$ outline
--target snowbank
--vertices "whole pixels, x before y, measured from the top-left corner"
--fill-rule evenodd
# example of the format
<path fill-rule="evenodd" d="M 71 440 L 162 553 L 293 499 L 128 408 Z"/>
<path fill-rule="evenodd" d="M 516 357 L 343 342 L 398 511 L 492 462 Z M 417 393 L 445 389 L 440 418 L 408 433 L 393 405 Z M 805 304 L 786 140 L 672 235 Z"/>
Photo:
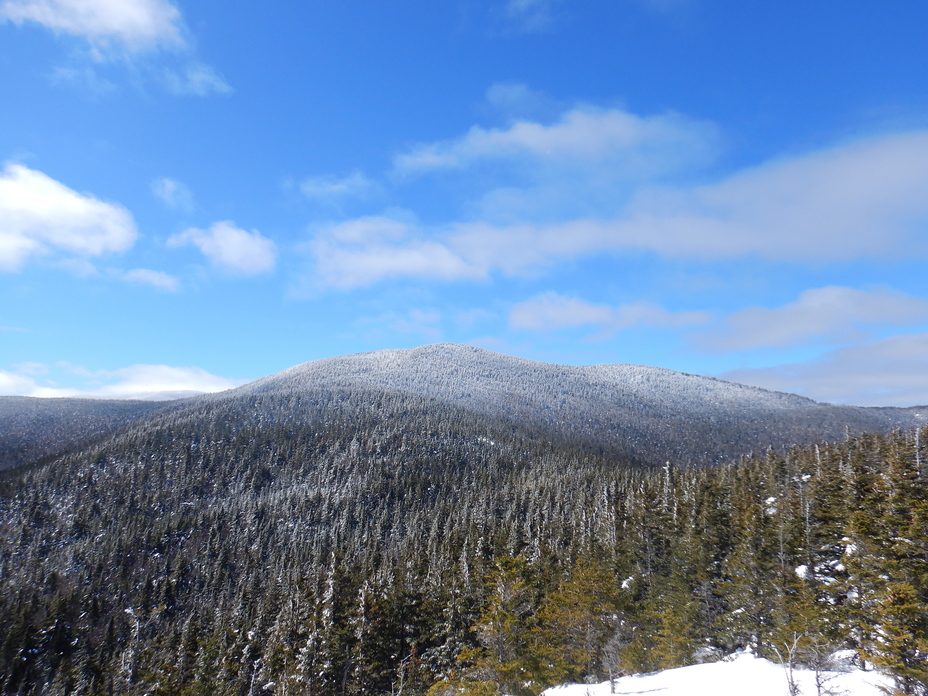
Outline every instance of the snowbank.
<path fill-rule="evenodd" d="M 719 662 L 696 665 L 649 674 L 624 677 L 616 680 L 614 692 L 608 682 L 596 685 L 567 685 L 546 690 L 542 696 L 607 696 L 611 694 L 661 696 L 788 696 L 789 692 L 786 668 L 746 653 L 739 653 Z M 821 692 L 822 696 L 830 693 L 845 696 L 884 696 L 881 686 L 890 687 L 890 679 L 876 672 L 867 672 L 856 669 L 848 672 L 828 672 L 822 673 L 827 683 Z M 796 669 L 793 674 L 801 696 L 818 696 L 814 671 Z"/>

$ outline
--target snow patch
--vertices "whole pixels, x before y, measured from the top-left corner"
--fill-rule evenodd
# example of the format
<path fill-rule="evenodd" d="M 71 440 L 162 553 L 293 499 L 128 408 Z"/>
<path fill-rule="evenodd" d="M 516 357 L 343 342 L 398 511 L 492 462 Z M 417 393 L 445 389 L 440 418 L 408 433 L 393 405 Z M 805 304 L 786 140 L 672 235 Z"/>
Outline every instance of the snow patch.
<path fill-rule="evenodd" d="M 597 685 L 567 685 L 545 690 L 543 696 L 596 696 L 653 694 L 657 696 L 768 696 L 788 696 L 789 691 L 786 668 L 748 653 L 737 653 L 732 658 L 717 662 L 689 666 L 655 673 L 622 677 L 615 680 L 613 689 L 608 681 Z M 883 696 L 892 681 L 883 674 L 846 668 L 838 671 L 824 673 L 830 690 L 850 696 Z M 815 672 L 797 668 L 793 673 L 801 695 L 811 696 L 817 693 L 815 685 Z"/>

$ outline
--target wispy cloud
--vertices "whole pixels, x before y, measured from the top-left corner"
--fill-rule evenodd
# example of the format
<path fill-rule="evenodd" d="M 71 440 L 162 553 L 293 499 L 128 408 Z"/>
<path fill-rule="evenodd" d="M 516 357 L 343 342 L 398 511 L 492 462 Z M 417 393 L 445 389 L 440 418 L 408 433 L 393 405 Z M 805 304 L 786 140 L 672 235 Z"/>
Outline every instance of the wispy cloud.
<path fill-rule="evenodd" d="M 339 201 L 346 198 L 359 197 L 365 197 L 377 189 L 377 184 L 361 172 L 357 171 L 343 177 L 333 176 L 323 176 L 309 177 L 300 182 L 299 189 L 303 195 L 309 198 L 325 202 L 334 200 Z"/>
<path fill-rule="evenodd" d="M 207 230 L 192 228 L 169 238 L 167 243 L 169 247 L 195 246 L 219 269 L 235 274 L 244 275 L 255 275 L 272 271 L 276 265 L 277 247 L 273 241 L 265 237 L 257 230 L 248 231 L 235 227 L 233 221 L 221 221 L 214 224 Z"/>
<path fill-rule="evenodd" d="M 590 106 L 578 106 L 565 113 L 551 125 L 521 119 L 504 129 L 491 129 L 475 126 L 458 139 L 420 144 L 396 157 L 393 162 L 397 172 L 407 174 L 446 169 L 461 169 L 487 161 L 507 161 L 532 167 L 541 162 L 550 162 L 562 167 L 570 161 L 607 162 L 634 180 L 641 180 L 703 160 L 715 150 L 715 129 L 708 124 L 696 122 L 671 114 L 642 117 L 619 109 L 602 109 Z"/>
<path fill-rule="evenodd" d="M 554 292 L 548 292 L 513 306 L 509 316 L 510 328 L 538 331 L 556 331 L 560 329 L 593 326 L 604 330 L 603 338 L 617 331 L 638 326 L 678 327 L 704 323 L 710 318 L 708 313 L 695 311 L 671 312 L 654 303 L 642 302 L 615 306 L 591 303 L 576 297 L 565 296 Z"/>
<path fill-rule="evenodd" d="M 535 33 L 549 29 L 553 20 L 553 9 L 559 0 L 506 0 L 504 11 L 509 21 L 519 30 L 526 33 Z"/>
<path fill-rule="evenodd" d="M 184 183 L 168 177 L 160 177 L 152 182 L 151 187 L 152 193 L 169 207 L 190 212 L 193 208 L 193 197 L 189 188 Z"/>
<path fill-rule="evenodd" d="M 928 322 L 928 301 L 888 289 L 866 290 L 832 286 L 804 291 L 795 302 L 776 308 L 750 307 L 735 312 L 724 319 L 724 327 L 720 332 L 704 334 L 696 340 L 699 345 L 717 351 L 732 351 L 759 348 L 785 348 L 803 344 L 813 339 L 847 342 L 866 338 L 874 327 L 892 327 L 899 328 Z"/>
<path fill-rule="evenodd" d="M 145 285 L 167 292 L 176 292 L 180 289 L 180 284 L 177 278 L 166 273 L 154 270 L 138 268 L 130 270 L 122 274 L 122 278 L 127 282 Z"/>
<path fill-rule="evenodd" d="M 500 82 L 492 84 L 486 91 L 485 96 L 486 104 L 494 111 L 508 118 L 523 118 L 552 110 L 554 106 L 553 100 L 544 93 L 533 89 L 522 82 Z"/>
<path fill-rule="evenodd" d="M 928 333 L 895 336 L 890 338 L 838 349 L 812 361 L 764 368 L 734 370 L 723 374 L 723 378 L 765 388 L 802 394 L 821 401 L 871 406 L 911 406 L 928 404 Z"/>
<path fill-rule="evenodd" d="M 231 87 L 219 73 L 213 67 L 194 61 L 187 64 L 178 70 L 166 68 L 162 74 L 164 83 L 170 93 L 179 96 L 196 96 L 205 97 L 213 94 L 226 95 L 233 91 Z"/>
<path fill-rule="evenodd" d="M 137 236 L 135 223 L 129 211 L 118 205 L 102 201 L 88 194 L 80 194 L 43 173 L 12 162 L 0 174 L 0 271 L 17 271 L 31 258 L 53 254 L 84 258 L 125 251 L 133 245 Z"/>
<path fill-rule="evenodd" d="M 373 333 L 378 335 L 386 331 L 390 335 L 398 333 L 416 335 L 428 341 L 439 341 L 442 337 L 442 313 L 434 308 L 416 308 L 403 312 L 388 312 L 375 317 L 364 319 L 359 322 L 362 326 L 370 327 Z"/>

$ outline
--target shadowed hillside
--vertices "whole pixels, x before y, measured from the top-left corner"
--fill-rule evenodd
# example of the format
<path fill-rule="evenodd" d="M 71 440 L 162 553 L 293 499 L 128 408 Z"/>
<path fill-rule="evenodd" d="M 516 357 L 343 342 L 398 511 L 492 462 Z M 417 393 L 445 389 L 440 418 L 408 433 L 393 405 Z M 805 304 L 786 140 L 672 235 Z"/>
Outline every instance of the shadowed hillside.
<path fill-rule="evenodd" d="M 86 444 L 102 436 L 110 434 L 143 416 L 165 407 L 165 402 L 66 398 L 51 399 L 11 396 L 0 396 L 0 471 L 9 469 Z"/>

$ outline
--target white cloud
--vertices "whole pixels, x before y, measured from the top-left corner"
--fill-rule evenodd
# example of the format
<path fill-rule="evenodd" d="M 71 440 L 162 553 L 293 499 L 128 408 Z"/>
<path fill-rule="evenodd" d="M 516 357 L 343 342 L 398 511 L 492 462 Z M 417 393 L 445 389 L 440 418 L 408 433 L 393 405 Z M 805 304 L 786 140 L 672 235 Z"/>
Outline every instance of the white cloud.
<path fill-rule="evenodd" d="M 83 386 L 63 388 L 48 380 L 40 384 L 36 377 L 48 376 L 49 371 L 46 366 L 36 363 L 28 363 L 17 367 L 15 371 L 0 370 L 0 394 L 40 397 L 72 397 L 163 400 L 203 393 L 210 393 L 229 389 L 243 384 L 245 380 L 233 380 L 217 376 L 197 367 L 175 367 L 163 365 L 135 365 L 115 370 L 88 371 L 74 366 L 68 366 L 68 371 L 73 375 L 83 377 L 86 381 Z"/>
<path fill-rule="evenodd" d="M 177 278 L 163 272 L 140 268 L 127 271 L 122 275 L 123 279 L 129 282 L 147 285 L 168 292 L 175 292 L 179 290 L 179 282 Z"/>
<path fill-rule="evenodd" d="M 734 175 L 717 184 L 686 189 L 645 189 L 614 219 L 588 218 L 553 224 L 529 226 L 460 225 L 448 242 L 464 254 L 491 253 L 494 265 L 506 267 L 528 266 L 605 250 L 644 250 L 670 257 L 720 259 L 750 256 L 801 262 L 835 261 L 872 256 L 925 255 L 928 249 L 916 233 L 928 223 L 928 133 L 917 132 L 872 139 L 790 159 L 775 161 Z"/>
<path fill-rule="evenodd" d="M 179 395 L 193 393 L 210 393 L 229 389 L 244 383 L 242 380 L 232 380 L 214 375 L 198 367 L 175 367 L 163 365 L 135 365 L 117 370 L 98 373 L 100 377 L 116 381 L 99 387 L 92 392 L 96 396 L 111 398 L 150 398 L 157 395 Z"/>
<path fill-rule="evenodd" d="M 749 255 L 788 260 L 839 260 L 871 255 L 925 254 L 925 246 L 914 243 L 913 233 L 928 222 L 928 132 L 911 132 L 869 139 L 797 157 L 773 161 L 738 173 L 717 184 L 689 189 L 644 190 L 607 232 L 619 245 L 655 250 L 666 255 L 713 258 Z"/>
<path fill-rule="evenodd" d="M 717 350 L 740 350 L 771 347 L 780 348 L 798 345 L 812 338 L 834 341 L 858 340 L 868 335 L 865 327 L 902 326 L 928 322 L 928 301 L 886 289 L 866 291 L 843 287 L 831 286 L 804 291 L 796 301 L 777 308 L 752 307 L 737 311 L 726 318 L 724 331 L 713 335 L 707 334 L 698 339 L 701 345 Z"/>
<path fill-rule="evenodd" d="M 187 211 L 193 210 L 193 197 L 189 188 L 183 183 L 168 177 L 160 177 L 152 182 L 151 187 L 152 193 L 170 207 Z"/>
<path fill-rule="evenodd" d="M 26 23 L 37 23 L 56 33 L 77 37 L 87 42 L 89 49 L 87 56 L 73 54 L 69 65 L 55 68 L 51 76 L 54 83 L 73 85 L 99 95 L 116 89 L 114 83 L 101 76 L 98 69 L 101 63 L 132 65 L 134 77 L 142 74 L 154 80 L 172 94 L 202 96 L 232 93 L 231 87 L 214 68 L 195 59 L 195 52 L 187 39 L 187 32 L 180 10 L 169 0 L 0 0 L 0 22 L 7 20 L 19 25 Z M 165 48 L 173 54 L 165 60 L 142 62 L 135 60 L 139 53 L 153 53 Z"/>
<path fill-rule="evenodd" d="M 304 179 L 299 185 L 299 191 L 308 198 L 324 202 L 340 201 L 347 198 L 365 198 L 377 190 L 377 184 L 361 172 L 357 171 L 345 177 L 329 176 L 320 176 Z"/>
<path fill-rule="evenodd" d="M 75 396 L 76 390 L 61 389 L 53 387 L 46 387 L 38 385 L 34 379 L 26 374 L 11 372 L 0 369 L 0 395 L 46 397 L 56 397 Z"/>
<path fill-rule="evenodd" d="M 820 401 L 871 406 L 911 406 L 928 404 L 928 333 L 897 336 L 865 344 L 838 349 L 812 361 L 765 368 L 744 369 L 727 372 L 721 376 L 727 379 L 770 389 L 802 394 Z"/>
<path fill-rule="evenodd" d="M 168 246 L 177 247 L 191 244 L 197 247 L 215 266 L 232 273 L 244 275 L 253 275 L 272 271 L 276 263 L 277 248 L 273 241 L 265 237 L 255 229 L 250 232 L 237 228 L 232 221 L 221 221 L 214 224 L 207 230 L 191 228 L 168 239 Z"/>
<path fill-rule="evenodd" d="M 182 22 L 179 10 L 167 0 L 5 0 L 0 6 L 0 17 L 18 24 L 33 22 L 40 24 L 53 31 L 83 38 L 96 48 L 103 48 L 113 42 L 117 42 L 130 50 L 142 50 L 165 46 L 183 46 Z"/>
<path fill-rule="evenodd" d="M 345 289 L 369 285 L 387 279 L 401 277 L 414 277 L 443 280 L 452 280 L 461 278 L 478 279 L 485 275 L 487 269 L 465 261 L 443 244 L 418 237 L 419 231 L 412 225 L 386 217 L 366 217 L 333 226 L 320 232 L 308 246 L 314 256 L 316 264 L 315 282 L 320 285 Z"/>
<path fill-rule="evenodd" d="M 497 224 L 527 223 L 544 224 L 588 217 L 603 219 L 615 216 L 643 184 L 699 170 L 716 157 L 719 140 L 715 126 L 670 113 L 642 117 L 621 109 L 579 105 L 564 112 L 551 123 L 520 118 L 504 128 L 473 127 L 462 136 L 450 140 L 420 144 L 394 157 L 394 175 L 399 179 L 436 172 L 467 179 L 468 189 L 482 192 L 467 204 L 469 218 Z M 525 85 L 495 85 L 487 95 L 498 100 L 533 100 Z"/>
<path fill-rule="evenodd" d="M 831 262 L 873 257 L 928 256 L 924 233 L 928 226 L 928 132 L 917 131 L 871 138 L 803 155 L 775 160 L 736 173 L 716 183 L 688 188 L 643 187 L 612 215 L 592 215 L 542 222 L 520 221 L 501 223 L 489 221 L 455 222 L 430 230 L 418 229 L 372 244 L 342 244 L 336 236 L 322 239 L 314 248 L 347 272 L 347 281 L 332 284 L 346 288 L 373 283 L 383 278 L 403 276 L 449 280 L 483 278 L 495 271 L 513 274 L 595 253 L 641 251 L 677 258 L 716 260 L 752 257 L 803 263 Z M 400 160 L 401 169 L 464 167 L 476 158 L 501 156 L 509 147 L 556 159 L 559 152 L 583 153 L 596 158 L 599 145 L 622 141 L 624 117 L 616 116 L 616 129 L 591 134 L 568 128 L 553 133 L 537 124 L 505 131 L 474 131 L 460 141 L 422 148 Z M 576 170 L 578 177 L 564 189 L 571 193 L 600 183 L 583 178 L 602 170 Z M 527 186 L 514 195 L 545 201 L 538 187 Z M 634 142 L 636 125 L 632 118 L 627 137 Z"/>
<path fill-rule="evenodd" d="M 80 194 L 42 173 L 18 164 L 7 164 L 0 177 L 0 270 L 13 271 L 20 269 L 30 257 L 47 255 L 57 251 L 80 257 L 88 257 L 124 251 L 131 247 L 137 236 L 136 226 L 130 213 L 123 207 L 101 201 L 87 194 Z"/>
<path fill-rule="evenodd" d="M 394 158 L 394 166 L 399 173 L 412 173 L 443 169 L 458 169 L 485 161 L 527 161 L 534 168 L 538 162 L 554 161 L 562 166 L 571 160 L 609 162 L 613 166 L 637 178 L 648 177 L 703 159 L 715 149 L 715 130 L 707 124 L 694 122 L 673 114 L 643 117 L 617 109 L 601 109 L 589 106 L 580 106 L 567 111 L 558 122 L 548 125 L 526 120 L 517 121 L 505 129 L 486 129 L 476 125 L 460 138 L 442 142 L 421 144 Z"/>
<path fill-rule="evenodd" d="M 590 303 L 579 298 L 566 296 L 553 292 L 548 292 L 512 306 L 509 318 L 510 328 L 538 331 L 553 331 L 591 325 L 603 328 L 608 335 L 616 331 L 637 326 L 675 327 L 703 323 L 709 318 L 706 312 L 670 312 L 651 302 L 641 302 L 617 306 Z"/>
<path fill-rule="evenodd" d="M 230 94 L 233 90 L 225 80 L 218 73 L 215 69 L 210 66 L 195 61 L 187 64 L 182 70 L 178 71 L 169 69 L 164 71 L 163 79 L 168 91 L 177 96 L 208 96 L 212 94 Z"/>

